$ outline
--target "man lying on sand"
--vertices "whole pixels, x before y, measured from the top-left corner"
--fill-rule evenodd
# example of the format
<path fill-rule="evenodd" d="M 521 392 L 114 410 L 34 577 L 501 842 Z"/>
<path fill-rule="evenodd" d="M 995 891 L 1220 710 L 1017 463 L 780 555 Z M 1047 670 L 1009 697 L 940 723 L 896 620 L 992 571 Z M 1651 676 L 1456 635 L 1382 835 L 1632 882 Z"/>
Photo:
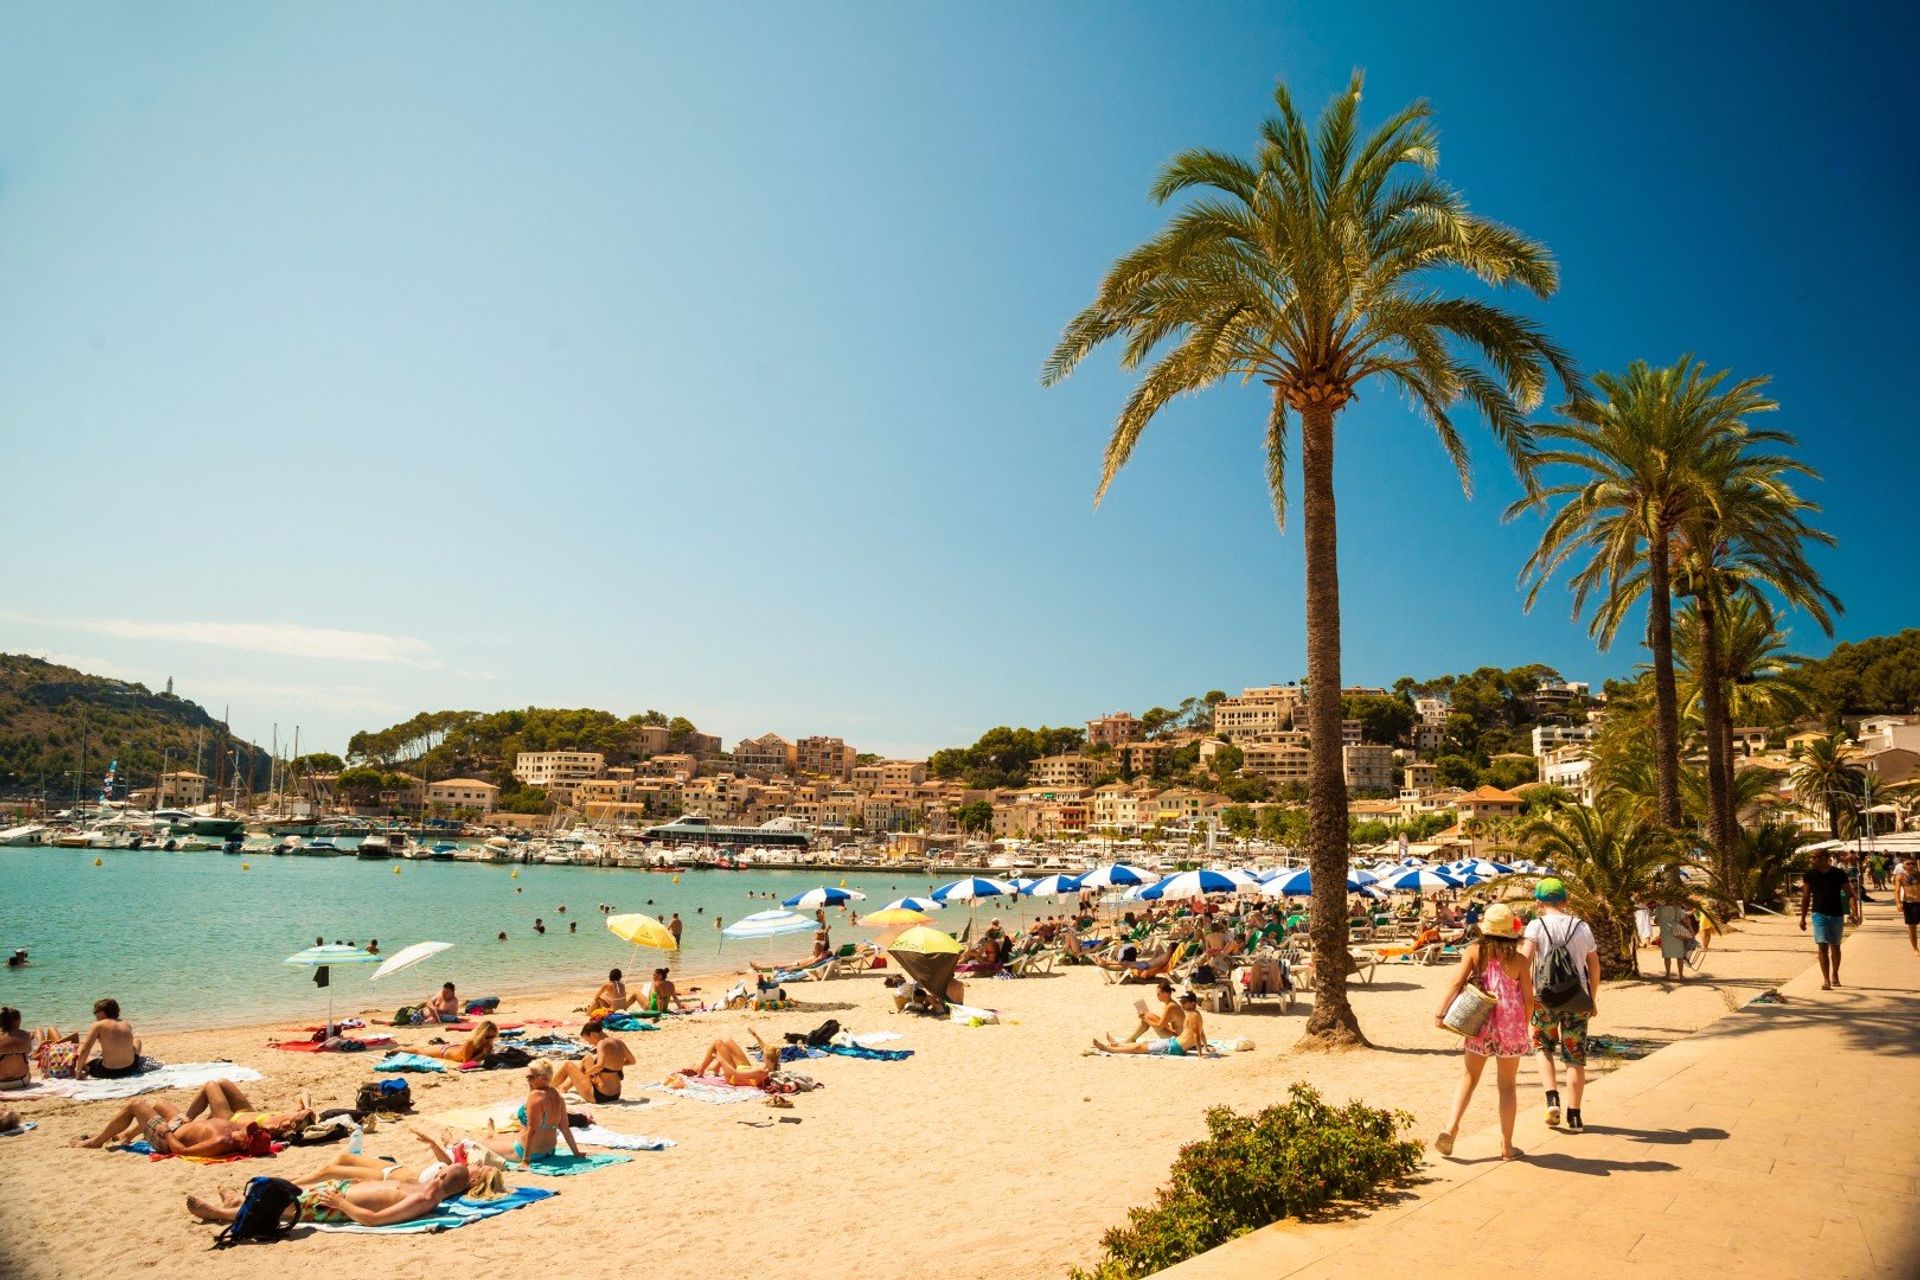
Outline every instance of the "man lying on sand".
<path fill-rule="evenodd" d="M 1175 953 L 1170 948 L 1132 960 L 1115 960 L 1102 957 L 1093 957 L 1094 963 L 1103 969 L 1121 973 L 1126 979 L 1142 981 L 1163 976 L 1171 970 Z"/>
<path fill-rule="evenodd" d="M 1180 997 L 1179 1002 L 1184 1021 L 1177 1036 L 1153 1039 L 1143 1043 L 1114 1040 L 1110 1035 L 1104 1039 L 1096 1038 L 1093 1043 L 1096 1050 L 1114 1054 L 1146 1054 L 1176 1056 L 1199 1055 L 1208 1052 L 1206 1032 L 1196 993 L 1187 990 Z"/>
<path fill-rule="evenodd" d="M 304 1192 L 298 1201 L 299 1221 L 313 1223 L 356 1223 L 367 1226 L 385 1226 L 411 1221 L 431 1215 L 443 1201 L 466 1194 L 473 1184 L 467 1164 L 448 1164 L 430 1182 L 388 1180 L 357 1183 L 346 1179 L 327 1181 Z M 232 1223 L 242 1202 L 243 1193 L 227 1189 L 216 1202 L 188 1195 L 185 1206 L 194 1217 L 208 1223 Z"/>
<path fill-rule="evenodd" d="M 159 1155 L 215 1157 L 246 1153 L 255 1145 L 254 1131 L 264 1132 L 268 1140 L 283 1140 L 313 1121 L 315 1114 L 306 1093 L 299 1094 L 297 1110 L 283 1114 L 260 1113 L 233 1081 L 215 1080 L 202 1087 L 184 1112 L 167 1100 L 138 1098 L 129 1101 L 94 1138 L 70 1142 L 70 1146 L 96 1149 L 144 1138 Z"/>

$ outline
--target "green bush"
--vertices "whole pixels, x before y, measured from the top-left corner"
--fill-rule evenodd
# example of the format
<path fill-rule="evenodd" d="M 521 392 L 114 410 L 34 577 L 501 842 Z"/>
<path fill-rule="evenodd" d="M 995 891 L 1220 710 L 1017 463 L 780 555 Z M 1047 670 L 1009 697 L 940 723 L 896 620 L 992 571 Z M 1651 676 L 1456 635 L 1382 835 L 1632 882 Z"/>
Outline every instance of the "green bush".
<path fill-rule="evenodd" d="M 1170 1180 L 1150 1207 L 1130 1209 L 1128 1224 L 1110 1229 L 1101 1240 L 1108 1254 L 1091 1271 L 1073 1270 L 1074 1280 L 1111 1280 L 1147 1276 L 1281 1218 L 1309 1213 L 1337 1200 L 1356 1198 L 1384 1181 L 1408 1176 L 1421 1165 L 1422 1144 L 1397 1137 L 1414 1119 L 1404 1111 L 1387 1112 L 1355 1101 L 1342 1108 L 1329 1107 L 1314 1088 L 1295 1082 L 1288 1101 L 1247 1117 L 1222 1107 L 1207 1111 L 1208 1137 L 1183 1147 L 1172 1168 Z"/>

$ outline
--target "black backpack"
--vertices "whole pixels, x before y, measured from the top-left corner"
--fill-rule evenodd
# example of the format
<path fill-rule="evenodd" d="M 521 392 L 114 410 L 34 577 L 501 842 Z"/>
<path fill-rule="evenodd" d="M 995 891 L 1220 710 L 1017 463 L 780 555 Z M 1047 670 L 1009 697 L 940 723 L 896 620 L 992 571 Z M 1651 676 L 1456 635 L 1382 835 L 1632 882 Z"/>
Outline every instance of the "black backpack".
<path fill-rule="evenodd" d="M 1548 1010 L 1575 1014 L 1591 1011 L 1592 1005 L 1580 968 L 1571 957 L 1569 943 L 1582 923 L 1567 916 L 1571 926 L 1556 942 L 1550 923 L 1551 917 L 1544 917 L 1541 922 L 1550 946 L 1536 971 L 1535 994 L 1540 1004 Z"/>
<path fill-rule="evenodd" d="M 841 1024 L 836 1020 L 830 1018 L 805 1035 L 804 1042 L 809 1048 L 823 1048 L 830 1044 L 841 1029 Z"/>
<path fill-rule="evenodd" d="M 222 1229 L 215 1239 L 213 1248 L 220 1249 L 244 1241 L 275 1241 L 286 1238 L 298 1220 L 298 1203 L 302 1194 L 301 1188 L 286 1179 L 257 1175 L 248 1182 L 244 1197 L 233 1222 Z"/>
<path fill-rule="evenodd" d="M 361 1086 L 356 1097 L 354 1111 L 364 1115 L 370 1113 L 401 1113 L 410 1110 L 412 1106 L 410 1085 L 405 1080 L 383 1080 L 365 1083 Z"/>

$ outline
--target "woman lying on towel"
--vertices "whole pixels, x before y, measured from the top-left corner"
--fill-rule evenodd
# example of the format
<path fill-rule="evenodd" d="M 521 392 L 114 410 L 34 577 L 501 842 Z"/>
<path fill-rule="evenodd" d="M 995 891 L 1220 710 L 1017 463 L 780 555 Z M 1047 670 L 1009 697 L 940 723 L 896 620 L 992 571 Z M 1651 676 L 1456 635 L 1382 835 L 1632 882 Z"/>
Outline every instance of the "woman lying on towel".
<path fill-rule="evenodd" d="M 217 1158 L 238 1154 L 269 1154 L 272 1142 L 282 1140 L 311 1123 L 316 1116 L 305 1093 L 298 1095 L 296 1110 L 284 1114 L 260 1113 L 231 1080 L 215 1080 L 202 1087 L 184 1112 L 167 1100 L 132 1099 L 94 1138 L 70 1142 L 70 1146 L 92 1148 L 145 1139 L 156 1154 L 188 1157 Z"/>
<path fill-rule="evenodd" d="M 468 1193 L 473 1184 L 467 1165 L 450 1163 L 428 1182 L 390 1180 L 365 1182 L 337 1179 L 307 1189 L 299 1198 L 299 1221 L 322 1224 L 356 1223 L 366 1226 L 395 1225 L 430 1216 L 445 1201 Z M 185 1206 L 194 1217 L 209 1223 L 230 1223 L 235 1220 L 245 1192 L 226 1188 L 215 1202 L 189 1195 Z"/>
<path fill-rule="evenodd" d="M 749 1027 L 748 1032 L 761 1058 L 761 1065 L 756 1067 L 746 1051 L 737 1042 L 723 1037 L 712 1042 L 705 1056 L 696 1068 L 679 1072 L 665 1082 L 674 1088 L 677 1079 L 683 1086 L 685 1078 L 703 1077 L 712 1074 L 722 1076 L 730 1085 L 759 1088 L 765 1086 L 771 1074 L 779 1068 L 779 1051 L 768 1046 L 755 1029 Z"/>
<path fill-rule="evenodd" d="M 370 1156 L 341 1152 L 313 1172 L 290 1180 L 303 1187 L 314 1187 L 327 1182 L 393 1182 L 421 1184 L 432 1183 L 450 1164 L 468 1167 L 470 1183 L 468 1194 L 491 1196 L 504 1193 L 503 1158 L 478 1141 L 454 1139 L 444 1132 L 438 1141 L 416 1126 L 408 1131 L 428 1147 L 433 1159 L 419 1164 L 383 1160 Z"/>
<path fill-rule="evenodd" d="M 419 1050 L 423 1055 L 463 1064 L 483 1062 L 493 1050 L 498 1037 L 498 1028 L 491 1019 L 480 1023 L 473 1033 L 463 1042 L 455 1044 L 431 1045 Z"/>

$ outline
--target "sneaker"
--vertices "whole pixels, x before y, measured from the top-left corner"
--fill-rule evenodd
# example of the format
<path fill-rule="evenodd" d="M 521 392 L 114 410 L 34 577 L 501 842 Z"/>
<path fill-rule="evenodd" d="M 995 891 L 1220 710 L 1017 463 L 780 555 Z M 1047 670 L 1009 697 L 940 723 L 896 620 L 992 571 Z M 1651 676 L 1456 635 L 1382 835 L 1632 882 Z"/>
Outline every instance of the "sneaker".
<path fill-rule="evenodd" d="M 1546 1098 L 1546 1123 L 1551 1128 L 1557 1128 L 1561 1120 L 1561 1111 L 1560 1098 L 1557 1091 L 1547 1091 Z"/>
<path fill-rule="evenodd" d="M 1576 1133 L 1582 1132 L 1584 1127 L 1580 1111 L 1576 1109 L 1569 1109 L 1567 1113 L 1567 1125 L 1569 1132 Z"/>

